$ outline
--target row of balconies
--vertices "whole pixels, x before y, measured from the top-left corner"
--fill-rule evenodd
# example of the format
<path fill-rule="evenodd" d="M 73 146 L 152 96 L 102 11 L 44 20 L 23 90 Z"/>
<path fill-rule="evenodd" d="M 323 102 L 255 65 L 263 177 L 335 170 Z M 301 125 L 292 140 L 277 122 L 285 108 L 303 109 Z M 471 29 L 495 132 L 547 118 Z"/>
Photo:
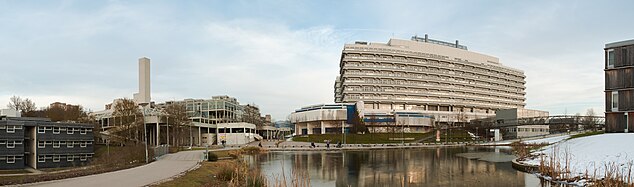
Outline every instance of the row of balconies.
<path fill-rule="evenodd" d="M 379 78 L 398 79 L 403 80 L 406 82 L 413 81 L 417 81 L 419 82 L 424 81 L 428 82 L 433 81 L 439 84 L 456 84 L 474 87 L 479 87 L 483 89 L 491 89 L 496 90 L 522 94 L 521 93 L 525 89 L 519 89 L 507 88 L 498 86 L 494 86 L 480 83 L 474 83 L 476 84 L 470 83 L 468 84 L 455 81 L 450 82 L 446 79 L 442 79 L 433 77 L 415 77 L 417 78 L 409 77 L 401 77 L 385 75 L 374 75 L 358 74 L 354 74 L 350 73 L 342 76 L 348 78 L 352 77 L 363 78 Z M 408 83 L 402 83 L 402 81 L 396 81 L 386 81 L 392 84 L 397 84 L 402 85 Z M 350 81 L 346 80 L 343 84 L 345 84 Z"/>
<path fill-rule="evenodd" d="M 492 81 L 502 82 L 506 84 L 510 83 L 511 84 L 517 83 L 524 84 L 525 80 L 521 77 L 513 77 L 511 78 L 493 74 L 475 71 L 468 71 L 472 69 L 452 68 L 447 68 L 438 66 L 428 65 L 422 65 L 424 66 L 416 65 L 410 65 L 402 68 L 389 65 L 375 65 L 369 66 L 359 65 L 353 65 L 352 63 L 346 62 L 342 67 L 343 70 L 348 69 L 353 69 L 364 70 L 362 69 L 371 70 L 384 70 L 397 71 L 417 73 L 424 72 L 434 72 L 446 74 L 453 72 L 463 72 L 462 74 L 458 73 L 461 77 L 468 77 L 476 79 L 484 79 L 475 74 L 478 74 Z M 419 67 L 421 69 L 416 69 L 415 67 Z M 434 69 L 440 69 L 438 70 L 432 70 Z M 494 78 L 487 78 L 492 77 Z"/>
<path fill-rule="evenodd" d="M 343 66 L 343 68 L 347 67 L 352 69 L 356 69 L 365 67 L 367 69 L 375 70 L 378 68 L 386 70 L 395 70 L 399 71 L 403 70 L 407 70 L 415 72 L 426 71 L 430 71 L 441 72 L 445 73 L 458 74 L 471 77 L 478 77 L 482 76 L 488 79 L 498 80 L 502 80 L 506 82 L 512 82 L 525 83 L 524 77 L 506 77 L 502 75 L 497 74 L 493 74 L 487 73 L 483 71 L 473 71 L 473 69 L 454 67 L 444 67 L 436 65 L 413 65 L 405 64 L 408 66 L 383 65 L 385 64 L 375 65 L 370 65 L 369 63 L 365 63 L 359 62 L 359 64 L 352 62 L 346 62 Z"/>
<path fill-rule="evenodd" d="M 456 99 L 451 99 L 447 98 L 441 99 L 428 99 L 408 97 L 402 97 L 396 96 L 392 97 L 384 96 L 344 96 L 343 102 L 355 102 L 361 100 L 365 102 L 380 102 L 390 103 L 401 102 L 413 104 L 431 104 L 438 105 L 461 106 L 470 107 L 491 108 L 495 109 L 508 108 L 514 108 L 523 107 L 525 104 L 517 105 L 508 104 L 500 103 L 491 103 L 472 101 L 467 101 Z"/>
<path fill-rule="evenodd" d="M 461 61 L 449 60 L 449 58 L 445 56 L 435 55 L 431 54 L 423 56 L 416 53 L 404 53 L 402 61 L 413 62 L 422 60 L 437 59 L 435 60 L 445 61 L 449 63 L 455 63 L 457 62 L 461 64 L 466 66 L 470 66 L 474 68 L 482 68 L 483 65 L 489 68 L 489 70 L 493 70 L 499 73 L 503 73 L 517 76 L 524 77 L 522 71 L 511 68 L 498 65 L 492 65 Z M 383 54 L 391 56 L 396 56 L 390 53 L 386 53 L 382 51 L 374 51 L 376 52 L 368 51 L 363 52 L 359 51 L 347 51 L 343 50 L 343 58 L 347 57 L 351 54 L 356 54 L 363 55 L 361 54 L 379 55 Z M 376 57 L 368 57 L 358 56 L 365 58 L 378 58 Z M 413 54 L 414 56 L 410 55 Z M 390 58 L 393 59 L 395 58 Z"/>
<path fill-rule="evenodd" d="M 479 97 L 463 95 L 451 94 L 429 93 L 414 93 L 392 92 L 383 92 L 361 91 L 346 91 L 343 95 L 353 94 L 357 94 L 361 95 L 365 94 L 380 95 L 406 95 L 411 96 L 409 95 L 423 96 L 418 98 L 427 98 L 432 97 L 457 99 L 467 99 L 477 101 L 481 101 L 491 103 L 499 103 L 511 105 L 520 105 L 524 103 L 524 100 L 520 100 L 498 99 L 489 97 Z"/>
<path fill-rule="evenodd" d="M 497 101 L 499 100 L 511 103 L 516 102 L 524 103 L 524 99 L 522 98 L 518 99 L 514 98 L 503 97 L 494 95 L 487 95 L 483 96 L 478 94 L 462 94 L 450 91 L 446 92 L 421 91 L 417 91 L 408 89 L 402 90 L 387 89 L 377 90 L 369 90 L 357 88 L 353 88 L 351 89 L 346 89 L 344 93 L 369 93 L 380 94 L 384 93 L 391 94 L 403 94 L 414 95 L 429 96 L 427 95 L 445 96 L 467 98 L 483 99 Z"/>
<path fill-rule="evenodd" d="M 374 48 L 377 50 L 367 50 L 370 48 L 362 48 L 362 50 L 343 51 L 344 57 L 349 54 L 357 54 L 361 55 L 366 54 L 373 55 L 379 55 L 383 54 L 389 56 L 397 57 L 401 57 L 407 59 L 415 58 L 419 59 L 421 58 L 425 59 L 429 59 L 448 60 L 449 58 L 448 56 L 444 56 L 440 55 L 424 53 L 420 52 L 408 52 L 404 51 L 402 52 L 403 56 L 394 55 L 395 52 L 391 52 L 385 53 L 386 49 Z M 516 69 L 499 65 L 490 65 L 494 70 L 510 74 L 514 74 L 522 71 Z M 466 61 L 455 61 L 460 62 L 466 65 L 480 66 L 483 64 L 472 62 Z"/>
<path fill-rule="evenodd" d="M 416 78 L 420 79 L 424 77 L 426 78 L 432 74 L 437 77 L 441 79 L 445 78 L 451 80 L 451 81 L 467 83 L 472 82 L 485 82 L 481 84 L 488 86 L 509 87 L 513 87 L 523 89 L 526 87 L 521 83 L 501 81 L 490 79 L 488 81 L 481 78 L 475 77 L 470 78 L 466 76 L 460 75 L 452 75 L 447 72 L 438 71 L 416 72 L 412 71 L 403 73 L 390 73 L 386 71 L 380 72 L 359 72 L 349 71 L 347 66 L 342 76 L 347 74 L 362 75 L 378 75 L 392 77 L 401 77 Z M 472 81 L 461 80 L 459 79 L 468 79 Z"/>
<path fill-rule="evenodd" d="M 430 89 L 435 89 L 449 91 L 457 91 L 468 92 L 476 94 L 482 93 L 479 95 L 495 95 L 506 96 L 510 98 L 524 99 L 524 92 L 512 94 L 508 93 L 498 92 L 498 90 L 476 89 L 472 89 L 470 88 L 457 86 L 453 85 L 445 86 L 426 84 L 401 84 L 398 86 L 403 86 L 407 88 Z M 369 83 L 363 82 L 351 82 L 345 83 L 343 87 L 354 86 L 393 86 L 396 84 L 390 83 L 380 83 L 367 82 Z"/>

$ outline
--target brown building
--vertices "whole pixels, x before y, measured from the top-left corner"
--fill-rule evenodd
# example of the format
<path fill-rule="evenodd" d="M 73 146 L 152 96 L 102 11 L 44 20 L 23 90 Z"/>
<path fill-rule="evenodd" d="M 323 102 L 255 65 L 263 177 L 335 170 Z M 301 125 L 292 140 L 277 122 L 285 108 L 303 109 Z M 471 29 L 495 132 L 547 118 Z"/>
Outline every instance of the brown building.
<path fill-rule="evenodd" d="M 628 118 L 628 116 L 634 115 L 634 39 L 625 41 L 610 43 L 605 45 L 605 75 L 606 115 L 606 120 L 605 124 L 606 128 L 606 132 L 634 132 L 634 118 Z"/>

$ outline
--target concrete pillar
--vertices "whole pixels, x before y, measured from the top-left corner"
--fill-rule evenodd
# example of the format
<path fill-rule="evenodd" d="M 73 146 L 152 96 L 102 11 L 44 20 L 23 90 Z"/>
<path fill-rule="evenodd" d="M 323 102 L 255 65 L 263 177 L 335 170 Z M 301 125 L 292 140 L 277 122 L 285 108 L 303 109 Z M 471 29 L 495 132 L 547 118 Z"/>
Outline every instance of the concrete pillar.
<path fill-rule="evenodd" d="M 341 127 L 341 133 L 345 133 L 345 122 L 343 121 L 340 122 L 341 124 L 342 129 Z"/>
<path fill-rule="evenodd" d="M 157 146 L 160 145 L 160 127 L 158 119 L 157 118 L 156 127 L 156 139 L 155 141 L 157 142 L 155 142 Z"/>
<path fill-rule="evenodd" d="M 325 127 L 323 121 L 320 121 L 321 133 L 322 134 L 326 134 Z"/>
<path fill-rule="evenodd" d="M 202 146 L 202 141 L 201 136 L 202 132 L 201 134 L 201 128 L 199 125 L 198 130 L 198 146 Z"/>
<path fill-rule="evenodd" d="M 307 127 L 307 134 L 313 134 L 312 129 L 311 123 L 309 122 L 307 122 L 306 127 L 307 125 L 306 129 Z"/>

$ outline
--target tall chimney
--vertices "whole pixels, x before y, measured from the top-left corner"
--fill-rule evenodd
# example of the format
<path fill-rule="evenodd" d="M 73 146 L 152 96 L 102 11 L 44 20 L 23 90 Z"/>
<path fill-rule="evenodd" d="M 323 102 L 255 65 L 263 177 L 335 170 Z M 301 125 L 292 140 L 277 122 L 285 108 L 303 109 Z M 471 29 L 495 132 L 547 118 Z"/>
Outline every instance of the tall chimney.
<path fill-rule="evenodd" d="M 425 34 L 425 38 L 424 41 L 427 42 L 428 42 L 428 34 Z"/>
<path fill-rule="evenodd" d="M 146 57 L 143 57 L 138 60 L 139 68 L 139 91 L 136 95 L 135 93 L 135 98 L 134 98 L 138 105 L 139 104 L 146 103 L 150 103 L 151 98 L 150 91 L 151 93 L 150 84 L 150 59 Z"/>
<path fill-rule="evenodd" d="M 459 41 L 457 39 L 455 42 L 455 46 L 457 49 L 459 45 Z"/>

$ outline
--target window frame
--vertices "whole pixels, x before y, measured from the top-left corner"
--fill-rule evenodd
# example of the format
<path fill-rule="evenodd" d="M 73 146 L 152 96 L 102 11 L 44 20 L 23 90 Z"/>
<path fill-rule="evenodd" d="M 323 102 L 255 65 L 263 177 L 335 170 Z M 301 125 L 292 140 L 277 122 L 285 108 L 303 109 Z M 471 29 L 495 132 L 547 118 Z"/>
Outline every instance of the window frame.
<path fill-rule="evenodd" d="M 59 155 L 53 155 L 53 162 L 60 162 L 61 160 L 61 156 Z"/>
<path fill-rule="evenodd" d="M 60 148 L 61 146 L 61 141 L 53 141 L 52 144 L 53 144 L 53 148 Z"/>
<path fill-rule="evenodd" d="M 66 146 L 68 148 L 74 148 L 74 141 L 67 141 Z"/>
<path fill-rule="evenodd" d="M 7 141 L 6 148 L 10 149 L 15 148 L 15 146 L 16 142 L 14 141 Z"/>
<path fill-rule="evenodd" d="M 618 91 L 612 91 L 611 96 L 612 97 L 611 100 L 611 111 L 618 111 L 618 109 L 619 99 L 618 101 L 619 96 Z"/>
<path fill-rule="evenodd" d="M 37 128 L 37 132 L 38 134 L 42 134 L 46 133 L 46 129 L 43 127 L 42 126 L 38 126 Z"/>
<path fill-rule="evenodd" d="M 74 160 L 74 156 L 72 155 L 67 155 L 66 159 L 67 158 L 66 160 L 69 162 L 73 162 Z"/>
<path fill-rule="evenodd" d="M 37 160 L 38 163 L 42 163 L 46 162 L 46 156 L 44 155 L 38 155 Z"/>
<path fill-rule="evenodd" d="M 61 130 L 60 127 L 53 127 L 53 131 L 52 129 L 53 134 L 60 134 Z"/>
<path fill-rule="evenodd" d="M 7 156 L 6 159 L 6 163 L 9 164 L 14 164 L 16 160 L 16 156 Z"/>
<path fill-rule="evenodd" d="M 607 51 L 607 55 L 606 59 L 607 63 L 607 68 L 614 68 L 615 66 L 615 54 L 614 49 L 608 49 Z M 612 54 L 612 58 L 610 58 L 610 54 Z"/>
<path fill-rule="evenodd" d="M 46 142 L 44 141 L 38 141 L 37 147 L 40 148 L 45 148 L 46 146 Z"/>

